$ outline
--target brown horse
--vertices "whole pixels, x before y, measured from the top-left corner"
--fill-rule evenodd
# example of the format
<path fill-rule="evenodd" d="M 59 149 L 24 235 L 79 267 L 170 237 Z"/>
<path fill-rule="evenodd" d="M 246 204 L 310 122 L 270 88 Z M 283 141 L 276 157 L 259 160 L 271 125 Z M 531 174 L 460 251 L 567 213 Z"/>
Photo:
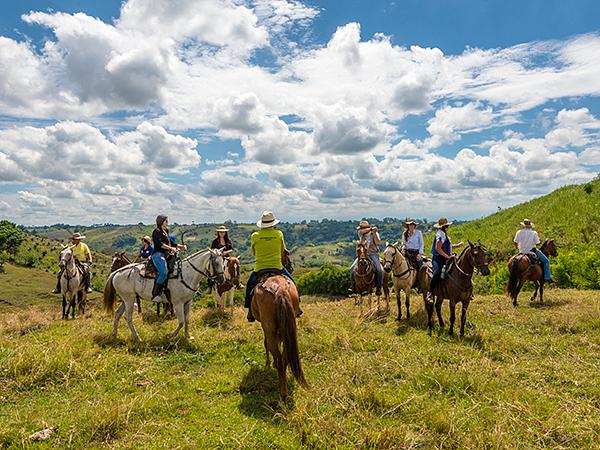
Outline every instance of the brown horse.
<path fill-rule="evenodd" d="M 538 289 L 540 294 L 540 303 L 543 303 L 544 276 L 541 262 L 537 261 L 532 261 L 531 257 L 526 254 L 519 254 L 511 257 L 508 262 L 509 274 L 509 281 L 507 291 L 513 301 L 513 306 L 517 306 L 517 297 L 523 285 L 526 281 L 533 281 L 535 284 L 535 291 L 530 301 L 534 301 L 537 295 Z M 547 239 L 539 249 L 547 257 L 554 257 L 558 256 L 556 245 L 554 239 Z"/>
<path fill-rule="evenodd" d="M 358 293 L 358 302 L 362 310 L 363 303 L 362 296 L 368 293 L 369 309 L 371 309 L 372 301 L 372 292 L 376 285 L 376 271 L 372 260 L 368 257 L 367 252 L 366 244 L 357 241 L 356 248 L 357 261 L 354 273 L 355 292 Z M 386 310 L 390 309 L 389 299 L 388 274 L 384 271 L 383 274 L 383 291 L 386 302 Z M 380 295 L 377 295 L 377 308 L 379 311 L 380 305 Z"/>
<path fill-rule="evenodd" d="M 441 315 L 441 307 L 444 299 L 449 299 L 450 303 L 450 323 L 449 334 L 453 335 L 454 331 L 455 315 L 455 309 L 456 303 L 460 302 L 462 305 L 460 336 L 464 336 L 464 329 L 466 321 L 466 312 L 473 295 L 472 293 L 473 289 L 472 278 L 474 269 L 478 269 L 483 275 L 490 275 L 489 265 L 484 247 L 483 247 L 479 241 L 473 245 L 470 241 L 468 246 L 463 251 L 459 257 L 452 262 L 443 280 L 440 279 L 434 291 L 435 303 L 435 307 L 440 327 L 444 328 L 444 322 Z M 429 330 L 433 330 L 433 307 L 427 306 Z"/>
<path fill-rule="evenodd" d="M 266 354 L 266 367 L 270 366 L 269 352 L 273 357 L 275 366 L 278 372 L 280 396 L 282 401 L 286 401 L 287 391 L 286 369 L 289 364 L 293 375 L 299 384 L 304 387 L 308 387 L 301 365 L 297 339 L 296 315 L 299 309 L 299 296 L 295 284 L 286 277 L 281 275 L 274 275 L 259 283 L 255 289 L 251 305 L 253 315 L 261 324 L 264 334 L 264 343 Z M 282 343 L 283 353 L 280 349 Z"/>
<path fill-rule="evenodd" d="M 235 289 L 239 285 L 240 279 L 240 261 L 238 257 L 233 256 L 225 257 L 224 264 L 224 275 L 225 279 L 223 284 L 216 284 L 212 286 L 212 291 L 217 307 L 224 308 L 226 305 L 233 306 Z"/>

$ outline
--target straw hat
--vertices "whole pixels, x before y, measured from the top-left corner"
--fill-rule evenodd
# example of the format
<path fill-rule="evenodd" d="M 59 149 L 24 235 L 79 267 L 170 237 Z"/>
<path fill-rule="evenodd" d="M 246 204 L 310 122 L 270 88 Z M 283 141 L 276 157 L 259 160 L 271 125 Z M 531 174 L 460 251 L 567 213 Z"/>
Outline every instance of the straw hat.
<path fill-rule="evenodd" d="M 222 225 L 220 226 L 215 230 L 218 232 L 227 232 L 230 230 L 223 225 Z"/>
<path fill-rule="evenodd" d="M 357 226 L 357 230 L 366 228 L 370 228 L 371 227 L 368 221 L 366 220 L 361 220 L 358 227 Z"/>
<path fill-rule="evenodd" d="M 148 244 L 152 244 L 152 239 L 148 236 L 146 235 L 141 238 L 141 240 L 147 242 Z"/>
<path fill-rule="evenodd" d="M 408 226 L 412 224 L 416 226 L 419 224 L 415 221 L 411 219 L 409 220 L 408 220 L 403 223 L 403 227 L 408 228 Z"/>
<path fill-rule="evenodd" d="M 438 229 L 440 229 L 444 227 L 444 226 L 448 226 L 452 225 L 453 222 L 449 221 L 448 220 L 447 218 L 443 217 L 439 219 L 437 223 L 432 226 Z"/>
<path fill-rule="evenodd" d="M 524 219 L 520 224 L 525 228 L 534 228 L 535 224 L 528 219 Z"/>
<path fill-rule="evenodd" d="M 267 228 L 272 227 L 279 223 L 279 220 L 276 219 L 271 211 L 264 211 L 259 221 L 257 221 L 256 225 L 261 228 Z"/>
<path fill-rule="evenodd" d="M 85 239 L 86 237 L 85 235 L 81 235 L 79 232 L 75 232 L 71 237 L 72 240 L 78 240 Z"/>

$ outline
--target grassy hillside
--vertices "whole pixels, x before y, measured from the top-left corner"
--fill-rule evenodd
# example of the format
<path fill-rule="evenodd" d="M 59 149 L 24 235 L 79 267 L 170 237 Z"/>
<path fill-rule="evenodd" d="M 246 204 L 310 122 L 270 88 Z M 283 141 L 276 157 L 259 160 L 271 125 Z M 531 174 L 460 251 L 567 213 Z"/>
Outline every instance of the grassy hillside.
<path fill-rule="evenodd" d="M 175 326 L 174 321 L 158 322 L 134 316 L 144 343 L 136 348 L 129 343 L 129 332 L 123 322 L 118 341 L 107 340 L 111 320 L 93 308 L 88 317 L 66 322 L 58 320 L 58 308 L 53 315 L 35 308 L 19 313 L 0 314 L 0 404 L 0 447 L 17 448 L 32 446 L 29 436 L 40 429 L 55 427 L 54 433 L 36 448 L 363 448 L 593 448 L 600 442 L 600 365 L 600 295 L 566 290 L 552 290 L 544 307 L 524 306 L 516 309 L 502 296 L 477 297 L 470 309 L 466 339 L 450 338 L 446 333 L 428 335 L 419 301 L 413 309 L 414 318 L 408 323 L 362 321 L 352 301 L 306 304 L 304 317 L 299 321 L 300 350 L 310 390 L 302 390 L 290 381 L 292 400 L 286 408 L 279 405 L 275 370 L 265 370 L 261 326 L 246 323 L 241 308 L 223 316 L 204 308 L 193 309 L 191 326 L 195 341 L 169 341 L 163 336 Z"/>

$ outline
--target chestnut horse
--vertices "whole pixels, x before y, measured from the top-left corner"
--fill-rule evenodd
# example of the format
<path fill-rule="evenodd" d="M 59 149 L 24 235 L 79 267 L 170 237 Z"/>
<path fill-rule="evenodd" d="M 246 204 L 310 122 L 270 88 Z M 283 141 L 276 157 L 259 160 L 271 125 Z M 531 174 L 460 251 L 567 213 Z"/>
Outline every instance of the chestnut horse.
<path fill-rule="evenodd" d="M 236 286 L 238 286 L 240 278 L 240 261 L 238 257 L 231 256 L 224 259 L 224 275 L 225 279 L 224 283 L 213 285 L 212 290 L 216 305 L 220 308 L 224 308 L 226 305 L 233 306 L 234 302 L 234 295 Z"/>
<path fill-rule="evenodd" d="M 308 387 L 301 365 L 298 346 L 297 335 L 296 315 L 299 309 L 299 295 L 296 287 L 293 282 L 283 275 L 275 275 L 269 277 L 264 281 L 258 283 L 254 291 L 251 306 L 252 314 L 261 324 L 264 334 L 264 343 L 266 354 L 266 367 L 270 367 L 270 360 L 269 353 L 273 356 L 274 364 L 278 372 L 280 397 L 282 401 L 286 401 L 287 389 L 286 369 L 289 364 L 292 373 L 299 384 L 304 387 Z M 283 353 L 280 348 L 282 344 Z"/>
<path fill-rule="evenodd" d="M 393 279 L 393 286 L 396 296 L 398 313 L 397 320 L 400 321 L 402 316 L 401 301 L 401 296 L 400 291 L 404 292 L 405 297 L 406 315 L 407 319 L 410 319 L 410 293 L 412 288 L 419 282 L 417 269 L 412 267 L 397 246 L 397 244 L 386 243 L 386 247 L 384 251 L 383 268 L 386 273 L 392 273 Z"/>
<path fill-rule="evenodd" d="M 362 298 L 363 294 L 368 293 L 369 309 L 371 309 L 372 301 L 372 292 L 376 287 L 376 272 L 372 260 L 368 257 L 367 252 L 366 244 L 357 241 L 356 248 L 357 261 L 354 273 L 355 290 L 359 297 L 358 302 L 362 310 L 363 303 Z M 389 310 L 389 298 L 388 275 L 384 270 L 383 275 L 383 291 L 386 302 L 386 310 Z M 380 295 L 377 295 L 377 308 L 379 311 L 380 305 Z"/>
<path fill-rule="evenodd" d="M 530 301 L 535 301 L 539 287 L 540 299 L 540 303 L 543 303 L 543 291 L 545 282 L 542 265 L 539 261 L 533 262 L 527 254 L 519 254 L 511 257 L 508 262 L 509 274 L 509 281 L 507 291 L 513 301 L 513 306 L 517 306 L 517 297 L 523 285 L 526 281 L 533 281 L 535 284 L 535 291 Z M 547 239 L 540 248 L 540 251 L 547 257 L 551 256 L 556 257 L 558 254 L 554 239 Z"/>
<path fill-rule="evenodd" d="M 435 307 L 440 327 L 444 329 L 444 322 L 441 315 L 441 307 L 444 299 L 449 299 L 450 303 L 450 323 L 449 334 L 453 335 L 454 331 L 455 315 L 455 307 L 458 302 L 462 303 L 462 308 L 460 332 L 460 336 L 464 336 L 464 329 L 466 321 L 466 312 L 473 295 L 472 293 L 473 289 L 472 278 L 474 269 L 478 270 L 484 275 L 490 275 L 489 265 L 484 247 L 483 247 L 479 241 L 473 245 L 471 241 L 458 258 L 453 261 L 447 270 L 444 280 L 440 279 L 434 291 Z M 427 307 L 429 329 L 433 330 L 433 307 Z"/>

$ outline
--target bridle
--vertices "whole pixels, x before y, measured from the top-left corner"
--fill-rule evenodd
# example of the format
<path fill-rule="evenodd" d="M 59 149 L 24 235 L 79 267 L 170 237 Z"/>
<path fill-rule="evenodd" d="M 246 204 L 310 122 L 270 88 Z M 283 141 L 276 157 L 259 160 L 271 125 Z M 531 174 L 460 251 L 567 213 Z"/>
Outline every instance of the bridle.
<path fill-rule="evenodd" d="M 407 263 L 408 268 L 404 271 L 402 273 L 398 274 L 393 273 L 393 265 L 396 258 L 396 255 L 401 252 L 397 247 L 397 246 L 393 244 L 390 244 L 386 247 L 392 247 L 394 250 L 391 261 L 387 260 L 387 255 L 384 259 L 384 265 L 389 263 L 392 267 L 392 273 L 395 278 L 404 278 L 408 277 L 411 271 L 416 270 L 416 269 L 411 268 L 410 264 Z"/>
<path fill-rule="evenodd" d="M 184 259 L 178 259 L 178 264 L 180 270 L 181 269 L 182 262 L 185 262 L 191 266 L 193 270 L 202 275 L 206 276 L 211 282 L 215 283 L 218 278 L 224 276 L 224 271 L 218 271 L 216 265 L 216 260 L 219 256 L 218 254 L 214 253 L 209 249 L 205 251 L 210 252 L 210 256 L 211 270 L 214 274 L 213 276 L 209 271 L 208 273 L 200 269 L 193 264 L 188 258 Z M 195 292 L 198 288 L 196 287 L 195 289 L 188 285 L 183 278 L 183 271 L 179 270 L 179 279 L 186 288 Z"/>

